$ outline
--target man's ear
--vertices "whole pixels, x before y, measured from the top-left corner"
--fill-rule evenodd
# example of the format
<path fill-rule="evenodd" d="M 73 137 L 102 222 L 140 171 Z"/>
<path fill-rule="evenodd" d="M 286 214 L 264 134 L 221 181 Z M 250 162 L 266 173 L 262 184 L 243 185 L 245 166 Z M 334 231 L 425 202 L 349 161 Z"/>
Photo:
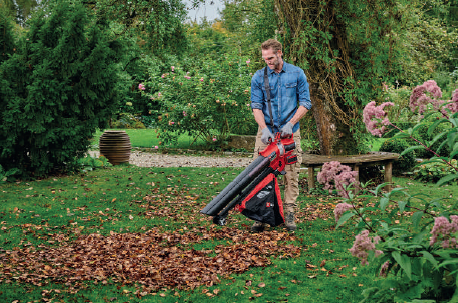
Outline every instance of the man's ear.
<path fill-rule="evenodd" d="M 278 50 L 277 53 L 278 56 L 282 57 L 282 50 Z"/>

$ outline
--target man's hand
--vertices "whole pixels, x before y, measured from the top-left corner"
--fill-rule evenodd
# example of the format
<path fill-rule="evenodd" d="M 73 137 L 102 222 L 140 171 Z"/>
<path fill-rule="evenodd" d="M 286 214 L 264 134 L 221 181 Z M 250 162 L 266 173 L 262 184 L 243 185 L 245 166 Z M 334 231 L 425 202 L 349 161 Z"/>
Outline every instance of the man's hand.
<path fill-rule="evenodd" d="M 261 139 L 262 142 L 267 145 L 271 143 L 270 142 L 274 140 L 275 138 L 267 126 L 260 131 L 262 132 Z"/>
<path fill-rule="evenodd" d="M 290 122 L 287 123 L 287 124 L 282 127 L 280 131 L 281 131 L 281 137 L 284 137 L 289 136 L 293 134 L 293 132 L 292 130 L 294 125 Z"/>

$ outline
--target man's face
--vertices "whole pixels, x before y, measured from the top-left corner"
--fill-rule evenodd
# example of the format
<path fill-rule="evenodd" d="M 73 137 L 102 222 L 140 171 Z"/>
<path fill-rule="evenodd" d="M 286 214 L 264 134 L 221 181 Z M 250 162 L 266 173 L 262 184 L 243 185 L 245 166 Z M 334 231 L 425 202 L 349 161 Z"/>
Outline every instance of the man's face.
<path fill-rule="evenodd" d="M 282 60 L 281 59 L 282 52 L 280 50 L 275 53 L 274 52 L 272 49 L 273 48 L 270 48 L 266 50 L 262 49 L 262 56 L 264 60 L 271 70 L 272 69 L 276 71 L 279 71 Z"/>

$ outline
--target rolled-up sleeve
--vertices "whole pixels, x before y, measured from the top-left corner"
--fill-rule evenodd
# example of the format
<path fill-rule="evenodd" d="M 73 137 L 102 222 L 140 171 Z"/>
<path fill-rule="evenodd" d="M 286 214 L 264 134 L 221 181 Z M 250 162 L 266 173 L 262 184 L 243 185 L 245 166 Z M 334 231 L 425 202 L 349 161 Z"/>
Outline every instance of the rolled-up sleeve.
<path fill-rule="evenodd" d="M 258 70 L 252 78 L 251 83 L 251 108 L 254 109 L 258 109 L 262 110 L 263 109 L 263 105 L 264 99 L 262 88 L 262 83 L 258 80 L 260 79 L 259 72 Z"/>
<path fill-rule="evenodd" d="M 309 110 L 311 109 L 312 105 L 310 97 L 309 85 L 305 74 L 301 69 L 300 75 L 298 79 L 298 102 L 300 106 L 303 106 Z"/>

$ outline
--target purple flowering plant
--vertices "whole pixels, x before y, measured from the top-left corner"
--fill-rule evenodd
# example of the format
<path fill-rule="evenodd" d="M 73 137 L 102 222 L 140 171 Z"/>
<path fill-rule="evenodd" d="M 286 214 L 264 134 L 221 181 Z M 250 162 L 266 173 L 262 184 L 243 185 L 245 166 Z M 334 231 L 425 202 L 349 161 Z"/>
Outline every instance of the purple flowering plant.
<path fill-rule="evenodd" d="M 350 253 L 361 260 L 362 265 L 370 265 L 379 277 L 384 277 L 379 288 L 367 293 L 366 300 L 384 295 L 387 301 L 404 301 L 408 302 L 419 299 L 437 299 L 445 296 L 454 299 L 458 302 L 458 291 L 456 291 L 458 272 L 458 200 L 445 208 L 441 199 L 432 199 L 427 196 L 409 192 L 402 188 L 395 188 L 389 192 L 381 191 L 386 184 L 380 184 L 374 189 L 368 189 L 366 184 L 361 184 L 357 195 L 347 189 L 342 202 L 336 205 L 334 212 L 337 229 L 348 222 L 353 222 L 357 236 Z M 399 129 L 399 137 L 411 137 L 414 130 L 422 124 L 427 117 L 435 113 L 438 117 L 428 130 L 432 132 L 440 123 L 446 123 L 450 126 L 430 142 L 421 142 L 417 140 L 418 146 L 406 149 L 402 154 L 409 150 L 423 148 L 432 153 L 433 157 L 428 162 L 440 162 L 445 163 L 452 168 L 452 173 L 442 178 L 436 183 L 438 187 L 451 182 L 455 183 L 458 178 L 458 168 L 452 159 L 458 155 L 458 89 L 453 92 L 452 100 L 447 101 L 441 100 L 442 94 L 435 81 L 430 80 L 414 89 L 410 98 L 410 109 L 422 115 L 419 124 L 405 132 L 389 121 L 386 109 L 393 104 L 387 103 L 378 106 L 372 101 L 364 108 L 363 116 L 367 130 L 376 136 L 382 136 L 389 126 Z M 329 163 L 323 167 L 321 179 L 323 183 L 329 184 L 329 176 L 334 176 L 333 181 L 336 189 L 339 183 L 345 188 L 345 181 L 335 177 L 338 165 Z M 430 146 L 437 140 L 450 147 L 450 156 L 441 158 Z"/>
<path fill-rule="evenodd" d="M 317 174 L 317 181 L 322 184 L 324 184 L 324 190 L 329 190 L 330 194 L 334 188 L 335 188 L 340 196 L 347 198 L 349 197 L 350 185 L 358 187 L 359 183 L 356 179 L 358 172 L 352 171 L 349 166 L 343 165 L 336 161 L 332 161 L 323 164 L 322 170 Z"/>

